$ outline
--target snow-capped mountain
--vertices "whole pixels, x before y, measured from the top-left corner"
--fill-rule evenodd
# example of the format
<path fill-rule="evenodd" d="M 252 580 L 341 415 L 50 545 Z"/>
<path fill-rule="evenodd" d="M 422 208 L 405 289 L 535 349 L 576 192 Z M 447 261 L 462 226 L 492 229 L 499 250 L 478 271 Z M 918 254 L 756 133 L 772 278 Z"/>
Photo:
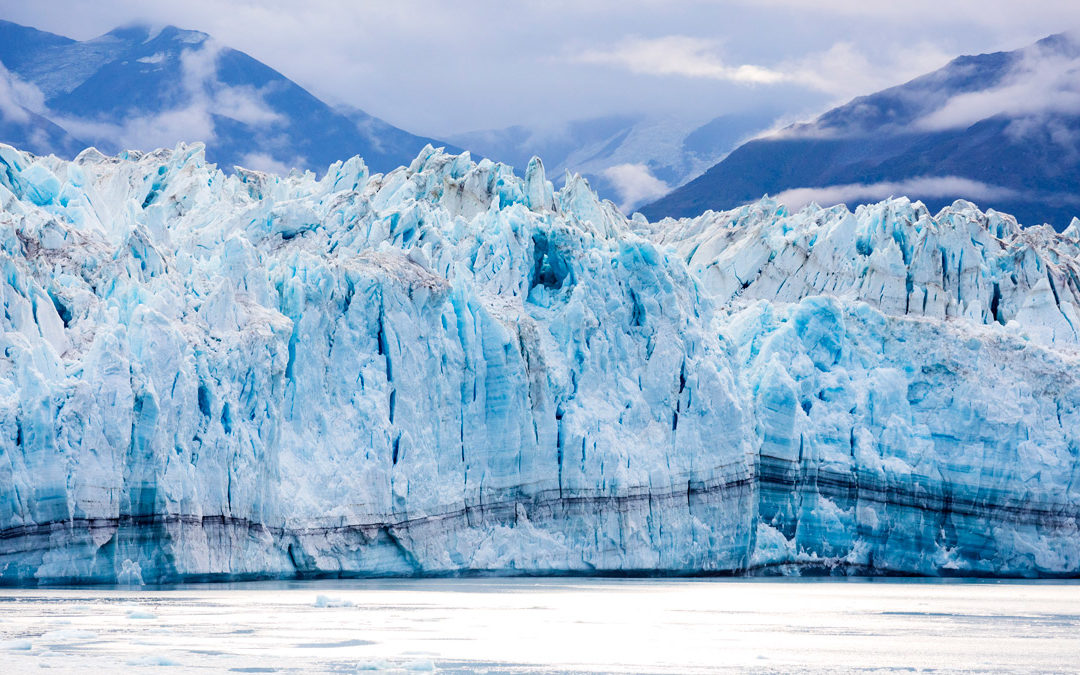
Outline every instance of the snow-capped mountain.
<path fill-rule="evenodd" d="M 360 154 L 373 169 L 381 172 L 408 163 L 425 144 L 438 142 L 407 133 L 361 111 L 336 111 L 273 69 L 243 53 L 220 44 L 209 35 L 170 26 L 158 29 L 142 26 L 125 27 L 82 42 L 0 20 L 0 85 L 31 91 L 27 97 L 36 100 L 25 115 L 0 104 L 0 141 L 15 143 L 37 153 L 53 152 L 68 159 L 88 144 L 110 153 L 128 149 L 150 150 L 184 141 L 205 141 L 209 159 L 229 169 L 232 165 L 286 171 L 291 167 L 321 170 L 332 162 Z"/>
<path fill-rule="evenodd" d="M 1080 574 L 1080 220 L 1060 234 L 958 202 L 936 216 L 903 198 L 864 208 L 788 211 L 772 200 L 679 223 L 628 219 L 575 178 L 557 192 L 536 160 L 517 178 L 507 166 L 425 150 L 407 167 L 373 176 L 359 158 L 332 165 L 323 175 L 224 174 L 206 162 L 201 146 L 111 158 L 89 150 L 70 162 L 0 147 L 0 287 L 4 357 L 0 362 L 0 580 L 6 583 L 146 581 L 324 575 L 638 571 L 660 573 L 847 572 L 1040 576 Z"/>
<path fill-rule="evenodd" d="M 1024 49 L 958 58 L 939 70 L 893 88 L 856 99 L 813 120 L 746 143 L 700 177 L 641 210 L 650 218 L 692 216 L 709 209 L 726 210 L 771 194 L 796 207 L 812 201 L 824 204 L 871 202 L 895 194 L 922 200 L 935 211 L 961 197 L 1013 214 L 1026 224 L 1049 223 L 1062 230 L 1080 210 L 1080 84 L 1080 41 L 1071 34 L 1054 35 Z"/>
<path fill-rule="evenodd" d="M 697 176 L 721 159 L 741 142 L 770 126 L 780 112 L 770 108 L 729 114 L 706 121 L 636 115 L 615 115 L 541 128 L 520 126 L 454 135 L 449 138 L 455 144 L 476 154 L 515 166 L 525 166 L 532 156 L 542 156 L 557 186 L 561 186 L 566 172 L 581 174 L 600 195 L 615 201 L 626 214 Z"/>

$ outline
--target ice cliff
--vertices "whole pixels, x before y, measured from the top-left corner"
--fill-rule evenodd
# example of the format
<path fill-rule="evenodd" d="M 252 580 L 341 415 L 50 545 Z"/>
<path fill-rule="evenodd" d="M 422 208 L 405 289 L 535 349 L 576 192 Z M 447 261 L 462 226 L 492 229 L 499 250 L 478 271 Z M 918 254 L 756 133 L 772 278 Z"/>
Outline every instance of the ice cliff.
<path fill-rule="evenodd" d="M 1080 574 L 1080 378 L 1078 364 L 1080 222 L 1060 235 L 961 202 L 935 216 L 902 199 L 857 210 L 809 208 L 793 215 L 769 200 L 735 211 L 655 224 L 624 217 L 576 177 L 555 193 L 536 160 L 517 178 L 508 167 L 426 149 L 409 167 L 371 176 L 359 158 L 333 165 L 324 177 L 217 171 L 198 146 L 109 158 L 89 149 L 70 163 L 0 146 L 0 259 L 4 358 L 0 362 L 0 583 L 143 581 L 307 575 L 600 572 L 698 573 L 801 572 L 1022 575 Z"/>

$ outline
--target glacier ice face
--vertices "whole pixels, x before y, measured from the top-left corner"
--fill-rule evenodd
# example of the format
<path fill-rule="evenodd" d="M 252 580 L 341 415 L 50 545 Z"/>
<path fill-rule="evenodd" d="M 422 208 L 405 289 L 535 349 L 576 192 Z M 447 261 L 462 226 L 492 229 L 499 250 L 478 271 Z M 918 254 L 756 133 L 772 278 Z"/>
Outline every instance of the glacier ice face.
<path fill-rule="evenodd" d="M 318 182 L 311 174 L 282 179 L 246 171 L 229 178 L 205 165 L 200 147 L 112 160 L 88 151 L 73 163 L 4 154 L 5 345 L 9 359 L 3 381 L 2 573 L 6 579 L 112 579 L 130 560 L 145 581 L 215 574 L 439 572 L 463 569 L 723 569 L 744 565 L 752 536 L 751 441 L 725 343 L 711 327 L 712 311 L 681 263 L 671 263 L 650 241 L 628 234 L 621 216 L 576 180 L 556 196 L 537 162 L 521 181 L 506 167 L 427 151 L 408 168 L 372 177 L 358 159 L 335 166 Z"/>
<path fill-rule="evenodd" d="M 843 206 L 824 209 L 813 205 L 791 216 L 782 205 L 768 199 L 726 213 L 708 213 L 696 219 L 667 220 L 638 230 L 675 249 L 711 293 L 724 304 L 759 299 L 786 303 L 817 294 L 865 302 L 888 314 L 922 316 L 941 320 L 963 318 L 977 324 L 1018 322 L 1038 343 L 1074 345 L 1080 340 L 1080 219 L 1059 236 L 1048 226 L 1021 228 L 1012 217 L 992 211 L 984 214 L 969 202 L 959 201 L 935 217 L 920 203 L 900 198 L 858 208 L 853 215 Z"/>
<path fill-rule="evenodd" d="M 769 199 L 733 211 L 633 226 L 682 257 L 710 295 L 730 312 L 722 328 L 739 347 L 738 372 L 757 431 L 759 522 L 751 566 L 792 571 L 818 562 L 866 571 L 974 574 L 1075 574 L 1080 566 L 1080 448 L 1079 388 L 1076 373 L 1080 318 L 1080 220 L 1059 236 L 1050 227 L 1020 228 L 1013 218 L 960 201 L 933 217 L 922 204 L 896 199 L 856 209 L 808 207 L 793 215 Z"/>
<path fill-rule="evenodd" d="M 556 193 L 535 160 L 518 179 L 508 167 L 427 149 L 408 167 L 373 176 L 356 157 L 315 175 L 224 174 L 205 162 L 201 146 L 109 158 L 89 149 L 71 163 L 0 147 L 0 252 L 4 358 L 0 363 L 0 582 L 137 581 L 327 574 L 644 571 L 685 573 L 823 569 L 894 573 L 1075 574 L 1080 570 L 1076 351 L 1077 235 L 1020 229 L 1008 218 L 959 204 L 935 217 L 901 199 L 850 213 L 810 208 L 792 216 L 768 201 L 734 212 L 659 224 L 627 219 L 574 176 Z"/>
<path fill-rule="evenodd" d="M 1080 565 L 1080 532 L 1077 517 L 1080 433 L 1080 389 L 1076 377 L 1076 359 L 984 327 L 924 321 L 885 315 L 862 303 L 848 305 L 816 295 L 780 308 L 761 300 L 733 316 L 729 327 L 740 346 L 740 357 L 760 441 L 756 471 L 759 490 L 759 532 L 753 564 L 786 569 L 820 560 L 841 563 L 855 570 L 933 573 L 998 574 L 1074 573 Z"/>

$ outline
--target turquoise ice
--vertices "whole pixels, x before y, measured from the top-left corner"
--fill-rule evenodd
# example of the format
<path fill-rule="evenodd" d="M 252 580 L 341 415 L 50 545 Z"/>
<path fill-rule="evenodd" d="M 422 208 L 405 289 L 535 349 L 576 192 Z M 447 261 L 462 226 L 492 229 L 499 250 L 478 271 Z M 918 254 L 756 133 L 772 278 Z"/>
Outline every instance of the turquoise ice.
<path fill-rule="evenodd" d="M 409 167 L 373 176 L 357 157 L 323 174 L 220 173 L 197 146 L 110 158 L 90 149 L 69 163 L 0 146 L 0 256 L 4 360 L 0 360 L 0 582 L 152 582 L 184 579 L 469 572 L 854 573 L 1073 575 L 1080 571 L 1078 288 L 1080 222 L 1060 235 L 961 202 L 933 216 L 920 205 L 897 199 L 857 210 L 808 208 L 793 215 L 769 200 L 732 212 L 658 223 L 626 218 L 573 175 L 557 193 L 535 159 L 520 178 L 505 166 L 426 149 Z"/>

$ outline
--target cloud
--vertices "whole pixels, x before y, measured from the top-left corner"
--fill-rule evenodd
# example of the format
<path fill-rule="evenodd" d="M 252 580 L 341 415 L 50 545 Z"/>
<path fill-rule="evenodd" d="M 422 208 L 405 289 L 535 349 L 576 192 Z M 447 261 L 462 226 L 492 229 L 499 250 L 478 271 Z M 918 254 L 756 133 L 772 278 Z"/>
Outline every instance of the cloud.
<path fill-rule="evenodd" d="M 255 152 L 244 155 L 239 162 L 242 167 L 277 175 L 282 176 L 288 175 L 293 167 L 298 165 L 303 167 L 303 162 L 299 163 L 295 163 L 291 166 L 274 158 L 266 153 Z"/>
<path fill-rule="evenodd" d="M 795 211 L 812 202 L 822 205 L 832 205 L 842 203 L 863 203 L 876 202 L 893 196 L 914 195 L 920 198 L 961 198 L 975 200 L 985 200 L 1015 198 L 1022 195 L 1018 191 L 956 176 L 945 176 L 937 177 L 927 176 L 898 181 L 867 184 L 847 184 L 814 188 L 808 187 L 789 189 L 778 194 L 773 198 Z"/>
<path fill-rule="evenodd" d="M 29 122 L 32 112 L 39 113 L 44 110 L 44 96 L 40 89 L 33 85 L 22 80 L 8 70 L 0 62 L 0 119 L 22 124 Z"/>
<path fill-rule="evenodd" d="M 783 60 L 772 66 L 750 65 L 729 65 L 719 56 L 720 46 L 718 41 L 678 35 L 656 38 L 629 37 L 606 49 L 588 49 L 568 56 L 571 62 L 610 66 L 638 74 L 719 80 L 744 85 L 793 85 L 825 93 L 839 99 L 845 99 L 900 83 L 940 67 L 952 56 L 931 42 L 912 42 L 891 46 L 877 45 L 872 58 L 850 41 L 837 42 L 827 49 Z"/>
<path fill-rule="evenodd" d="M 186 103 L 171 109 L 146 115 L 130 114 L 114 121 L 93 120 L 76 117 L 59 117 L 58 122 L 78 137 L 89 139 L 111 148 L 150 150 L 161 147 L 173 147 L 179 142 L 199 141 L 211 145 L 216 139 L 214 116 L 224 116 L 255 127 L 268 126 L 281 122 L 284 118 L 267 105 L 264 98 L 266 91 L 249 86 L 226 86 L 217 77 L 217 61 L 225 47 L 211 38 L 194 34 L 188 41 L 193 46 L 180 52 L 181 76 L 177 85 Z M 156 63 L 165 59 L 155 56 Z"/>
<path fill-rule="evenodd" d="M 193 96 L 198 96 L 206 93 L 207 88 L 216 82 L 217 61 L 224 49 L 223 45 L 215 40 L 205 38 L 190 48 L 183 49 L 180 55 L 181 69 L 181 82 L 184 91 Z"/>
<path fill-rule="evenodd" d="M 889 45 L 880 43 L 871 52 L 872 58 L 853 42 L 846 40 L 834 44 L 824 51 L 813 52 L 798 58 L 787 60 L 777 67 L 790 81 L 812 89 L 830 94 L 839 99 L 848 99 L 899 84 L 941 67 L 953 56 L 935 44 L 923 41 Z"/>
<path fill-rule="evenodd" d="M 180 141 L 198 141 L 210 144 L 215 139 L 213 119 L 203 105 L 194 104 L 151 115 L 128 117 L 117 123 L 102 122 L 73 117 L 58 118 L 59 123 L 77 137 L 91 139 L 95 142 L 111 144 L 113 148 L 148 150 L 165 147 L 172 148 Z"/>
<path fill-rule="evenodd" d="M 250 86 L 227 86 L 219 81 L 217 65 L 219 58 L 226 48 L 219 42 L 204 35 L 201 40 L 193 43 L 196 47 L 182 50 L 180 57 L 183 89 L 194 105 L 201 107 L 207 112 L 228 117 L 253 126 L 267 125 L 283 121 L 282 117 L 268 106 L 263 97 L 265 92 Z"/>
<path fill-rule="evenodd" d="M 1057 50 L 1036 45 L 1024 51 L 1021 57 L 1009 70 L 997 85 L 983 90 L 959 94 L 950 98 L 934 110 L 916 122 L 916 127 L 927 130 L 940 130 L 967 127 L 979 121 L 998 115 L 1016 118 L 1057 114 L 1080 114 L 1080 48 Z M 1011 128 L 1014 134 L 1034 130 L 1030 125 L 1018 124 Z"/>
<path fill-rule="evenodd" d="M 51 0 L 47 2 L 0 0 L 0 17 L 80 39 L 92 38 L 132 19 L 197 28 L 271 66 L 332 105 L 348 103 L 410 131 L 438 136 L 470 130 L 561 122 L 622 112 L 686 116 L 703 122 L 722 114 L 769 106 L 785 112 L 820 112 L 838 97 L 868 93 L 912 73 L 902 66 L 925 46 L 948 56 L 1016 48 L 1080 21 L 1080 3 L 1063 0 L 912 0 L 905 2 L 854 0 L 544 0 L 475 0 L 465 3 L 412 0 L 342 2 L 338 0 L 187 0 L 181 3 L 148 3 L 143 0 Z M 644 77 L 627 69 L 568 61 L 563 55 L 591 50 L 612 52 L 628 34 L 651 40 L 675 35 L 706 41 L 705 65 L 736 69 L 742 63 L 781 73 L 829 52 L 837 44 L 850 44 L 854 56 L 865 55 L 866 70 L 838 74 L 816 88 L 789 86 L 788 80 L 772 86 L 746 86 L 745 82 L 697 77 Z M 829 68 L 849 67 L 838 48 Z"/>
<path fill-rule="evenodd" d="M 672 189 L 665 182 L 652 175 L 647 166 L 643 164 L 633 164 L 627 163 L 610 167 L 603 171 L 603 176 L 609 180 L 619 194 L 621 202 L 619 206 L 624 211 L 628 211 L 634 207 L 658 198 L 668 193 Z"/>
<path fill-rule="evenodd" d="M 743 84 L 774 84 L 788 79 L 784 74 L 765 68 L 753 65 L 743 65 L 731 66 L 724 63 L 717 53 L 716 41 L 679 35 L 654 38 L 630 37 L 608 50 L 588 49 L 578 54 L 571 56 L 571 60 L 581 63 L 622 67 L 634 73 L 661 76 L 673 75 L 685 77 L 723 80 Z"/>
<path fill-rule="evenodd" d="M 922 27 L 958 22 L 966 28 L 983 27 L 1004 31 L 1031 30 L 1030 26 L 1038 26 L 1034 30 L 1042 35 L 1080 21 L 1080 5 L 1066 0 L 1027 0 L 1023 3 L 1010 0 L 907 0 L 900 2 L 857 0 L 725 0 L 718 0 L 717 4 L 741 4 L 767 8 L 782 8 L 790 11 L 815 15 L 826 21 L 835 21 L 837 17 L 862 18 L 882 22 L 884 31 L 896 26 L 904 30 L 911 25 Z"/>
<path fill-rule="evenodd" d="M 263 91 L 250 86 L 237 87 L 231 86 L 217 89 L 212 98 L 207 104 L 208 108 L 216 114 L 228 117 L 252 126 L 265 126 L 285 121 L 284 117 L 272 109 L 266 104 Z"/>

